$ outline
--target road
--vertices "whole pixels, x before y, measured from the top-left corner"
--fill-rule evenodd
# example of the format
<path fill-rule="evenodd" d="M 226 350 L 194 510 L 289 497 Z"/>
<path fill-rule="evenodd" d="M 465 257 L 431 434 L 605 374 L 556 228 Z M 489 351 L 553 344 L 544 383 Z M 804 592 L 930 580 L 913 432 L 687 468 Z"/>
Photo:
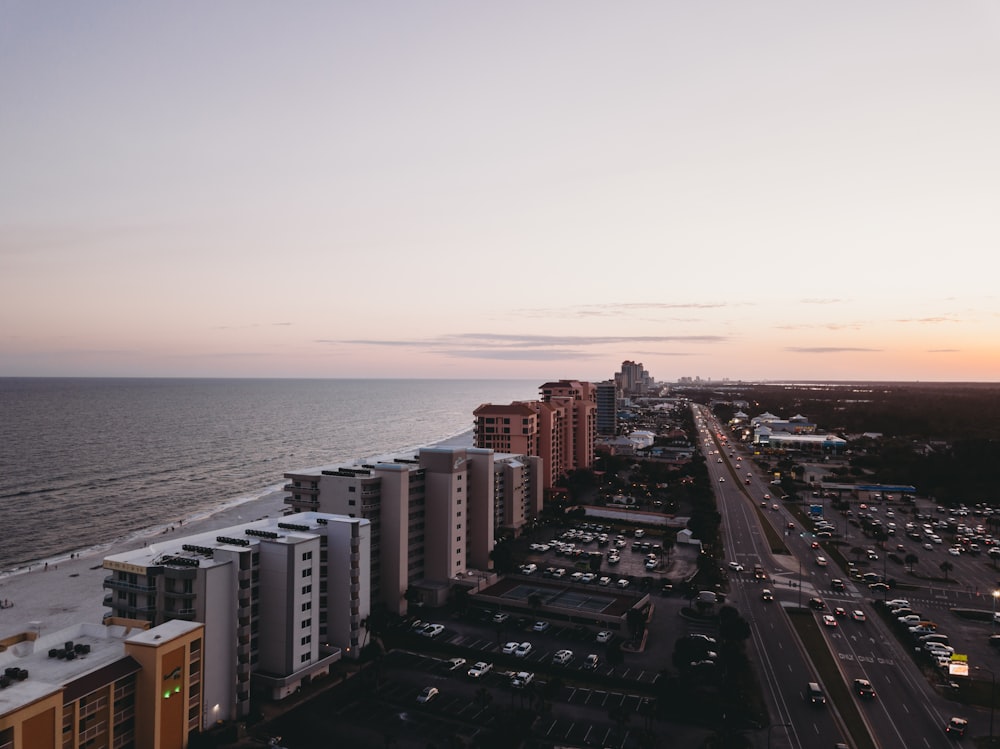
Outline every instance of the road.
<path fill-rule="evenodd" d="M 731 573 L 731 600 L 750 623 L 755 658 L 772 711 L 771 747 L 796 747 L 832 746 L 838 741 L 850 743 L 838 718 L 838 706 L 830 703 L 825 711 L 806 704 L 801 695 L 805 682 L 817 678 L 810 661 L 802 651 L 784 607 L 797 607 L 815 596 L 824 600 L 828 609 L 862 610 L 866 622 L 837 617 L 838 627 L 822 627 L 846 685 L 850 686 L 857 677 L 870 680 L 878 695 L 873 701 L 854 698 L 879 747 L 937 747 L 944 741 L 943 726 L 954 709 L 931 689 L 913 659 L 873 609 L 868 589 L 861 589 L 831 561 L 824 568 L 816 564 L 817 551 L 812 548 L 814 537 L 779 503 L 778 509 L 760 508 L 760 500 L 772 488 L 760 476 L 752 475 L 748 486 L 743 480 L 747 472 L 754 473 L 750 460 L 741 461 L 738 447 L 707 454 L 710 473 L 717 490 L 728 561 L 743 563 L 745 573 Z M 761 522 L 769 523 L 786 543 L 790 554 L 780 559 L 771 556 L 770 546 L 761 529 Z M 769 574 L 765 584 L 754 580 L 750 571 L 756 562 L 762 563 Z M 766 585 L 773 591 L 776 601 L 762 601 L 760 591 Z M 703 434 L 705 452 L 718 449 L 716 443 Z M 830 581 L 836 577 L 846 582 L 843 589 L 835 589 Z"/>

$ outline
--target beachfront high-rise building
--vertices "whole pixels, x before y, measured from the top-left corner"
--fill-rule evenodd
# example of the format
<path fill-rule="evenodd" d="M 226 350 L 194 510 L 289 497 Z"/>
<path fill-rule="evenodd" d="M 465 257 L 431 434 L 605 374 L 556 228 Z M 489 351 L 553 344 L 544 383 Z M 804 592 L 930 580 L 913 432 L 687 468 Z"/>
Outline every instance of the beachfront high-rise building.
<path fill-rule="evenodd" d="M 468 575 L 481 575 L 492 567 L 490 556 L 500 531 L 517 532 L 541 507 L 540 459 L 519 455 L 499 455 L 487 449 L 437 446 L 421 448 L 415 456 L 390 456 L 373 462 L 306 472 L 286 473 L 289 506 L 298 511 L 312 510 L 364 518 L 371 524 L 371 600 L 392 614 L 406 614 L 409 602 L 420 601 L 430 605 L 443 605 L 454 586 Z"/>
<path fill-rule="evenodd" d="M 607 380 L 596 384 L 596 425 L 597 433 L 602 436 L 613 436 L 617 434 L 618 394 L 618 389 L 614 380 Z"/>
<path fill-rule="evenodd" d="M 7 749 L 66 749 L 70 747 L 96 747 L 178 749 L 188 746 L 190 736 L 201 731 L 204 711 L 215 712 L 203 701 L 204 625 L 177 620 L 149 629 L 111 620 L 107 625 L 81 624 L 41 636 L 34 630 L 5 638 L 0 644 L 0 690 L 0 747 Z"/>
<path fill-rule="evenodd" d="M 516 446 L 525 454 L 540 457 L 542 461 L 544 488 L 551 489 L 557 480 L 573 470 L 593 466 L 596 437 L 596 386 L 588 382 L 561 380 L 540 385 L 541 400 L 531 401 L 516 401 L 508 405 L 484 404 L 474 410 L 474 439 L 477 447 L 503 450 L 505 445 Z"/>
<path fill-rule="evenodd" d="M 653 387 L 653 379 L 644 368 L 643 364 L 627 360 L 622 363 L 620 372 L 615 374 L 615 380 L 619 389 L 625 397 L 644 395 Z"/>
<path fill-rule="evenodd" d="M 304 513 L 277 518 L 267 518 L 219 530 L 177 539 L 106 557 L 103 566 L 112 573 L 104 581 L 109 616 L 158 624 L 175 619 L 204 622 L 204 701 L 212 707 L 205 720 L 234 720 L 248 716 L 252 691 L 271 699 L 281 699 L 312 678 L 327 674 L 331 664 L 343 657 L 359 657 L 364 620 L 369 614 L 370 529 L 368 521 L 339 515 Z"/>

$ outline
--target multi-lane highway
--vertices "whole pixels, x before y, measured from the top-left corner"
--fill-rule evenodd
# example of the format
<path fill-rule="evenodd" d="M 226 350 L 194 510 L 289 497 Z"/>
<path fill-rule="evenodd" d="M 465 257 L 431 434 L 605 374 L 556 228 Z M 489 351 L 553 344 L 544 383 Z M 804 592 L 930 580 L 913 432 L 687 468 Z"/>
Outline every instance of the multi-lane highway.
<path fill-rule="evenodd" d="M 716 441 L 720 430 L 708 412 L 700 409 L 698 415 L 707 427 L 701 435 L 722 518 L 727 560 L 742 564 L 744 572 L 730 572 L 730 599 L 750 623 L 754 655 L 770 707 L 773 727 L 769 739 L 771 747 L 834 747 L 838 741 L 852 746 L 838 711 L 855 707 L 829 702 L 824 708 L 811 705 L 802 697 L 807 682 L 819 678 L 808 654 L 804 652 L 783 607 L 805 606 L 814 597 L 822 598 L 828 610 L 814 614 L 817 618 L 839 606 L 847 612 L 862 611 L 866 621 L 856 621 L 850 616 L 836 616 L 837 626 L 821 627 L 845 683 L 851 688 L 855 679 L 869 679 L 877 695 L 869 700 L 851 693 L 875 743 L 879 747 L 938 747 L 946 740 L 943 727 L 955 710 L 931 688 L 915 662 L 871 606 L 870 590 L 857 584 L 831 561 L 825 566 L 817 565 L 813 534 L 801 526 L 779 501 L 775 510 L 770 499 L 760 507 L 772 487 L 757 475 L 750 460 L 739 460 L 740 450 Z M 790 553 L 773 556 L 761 523 L 769 523 Z M 751 571 L 759 561 L 769 576 L 766 581 L 756 581 Z M 761 590 L 766 587 L 773 592 L 774 601 L 763 600 Z M 843 581 L 843 588 L 830 582 L 835 579 Z M 974 725 L 978 717 L 968 714 Z M 744 481 L 749 471 L 750 483 Z"/>

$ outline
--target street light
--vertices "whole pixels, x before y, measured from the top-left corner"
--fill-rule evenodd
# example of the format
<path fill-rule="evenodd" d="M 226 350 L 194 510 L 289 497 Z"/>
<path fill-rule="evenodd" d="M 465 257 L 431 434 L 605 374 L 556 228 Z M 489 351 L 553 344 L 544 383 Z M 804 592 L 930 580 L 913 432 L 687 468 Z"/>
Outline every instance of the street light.
<path fill-rule="evenodd" d="M 768 726 L 768 734 L 767 745 L 768 749 L 770 749 L 771 745 L 771 731 L 774 727 L 778 727 L 791 728 L 793 725 L 786 723 L 782 723 L 778 724 L 772 724 Z"/>
<path fill-rule="evenodd" d="M 993 613 L 991 627 L 994 633 L 996 629 L 997 599 L 1000 594 L 1000 590 L 992 590 L 993 606 Z"/>
<path fill-rule="evenodd" d="M 993 748 L 994 724 L 994 712 L 995 690 L 995 675 L 993 671 L 987 667 L 975 666 L 976 670 L 985 670 L 990 674 L 991 680 L 990 718 L 989 737 L 989 746 Z M 994 592 L 994 600 L 996 600 L 996 595 Z"/>

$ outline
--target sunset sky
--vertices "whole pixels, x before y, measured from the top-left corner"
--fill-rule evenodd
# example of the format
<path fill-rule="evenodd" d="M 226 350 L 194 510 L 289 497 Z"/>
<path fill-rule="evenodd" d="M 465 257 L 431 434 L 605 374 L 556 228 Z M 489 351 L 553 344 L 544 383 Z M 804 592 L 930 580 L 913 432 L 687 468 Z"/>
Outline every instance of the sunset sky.
<path fill-rule="evenodd" d="M 7 0 L 0 5 L 0 376 L 430 377 L 607 379 L 625 359 L 641 361 L 655 378 L 999 381 L 1000 363 L 1000 6 L 995 0 L 825 2 L 720 0 L 468 2 L 71 2 Z"/>

